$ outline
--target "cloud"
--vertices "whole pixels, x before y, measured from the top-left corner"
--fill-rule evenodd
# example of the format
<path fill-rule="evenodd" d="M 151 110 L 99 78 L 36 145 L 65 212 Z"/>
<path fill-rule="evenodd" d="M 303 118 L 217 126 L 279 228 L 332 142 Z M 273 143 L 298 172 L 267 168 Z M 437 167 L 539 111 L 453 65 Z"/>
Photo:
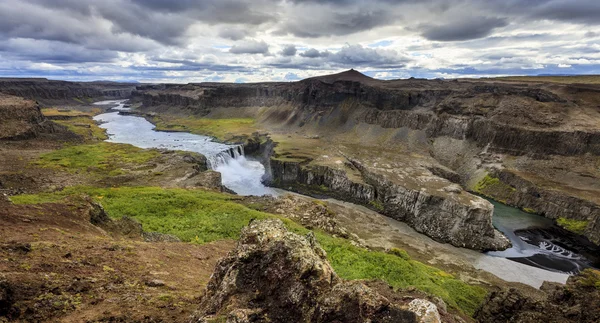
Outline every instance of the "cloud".
<path fill-rule="evenodd" d="M 52 75 L 63 78 L 108 78 L 177 81 L 221 80 L 231 82 L 243 77 L 249 81 L 284 80 L 289 73 L 306 77 L 354 67 L 383 78 L 409 75 L 429 77 L 520 73 L 593 72 L 600 62 L 600 2 L 596 0 L 516 0 L 494 1 L 458 0 L 181 0 L 0 0 L 0 75 Z"/>
<path fill-rule="evenodd" d="M 325 57 L 329 55 L 329 52 L 325 51 L 321 52 L 315 49 L 316 48 L 312 48 L 310 49 L 305 51 L 299 54 L 300 56 L 310 58 Z"/>
<path fill-rule="evenodd" d="M 219 37 L 228 39 L 233 40 L 235 41 L 244 39 L 248 36 L 253 34 L 252 32 L 247 29 L 237 28 L 225 27 L 227 28 L 222 29 L 218 32 Z"/>
<path fill-rule="evenodd" d="M 364 67 L 366 66 L 382 68 L 382 67 L 391 68 L 393 67 L 398 68 L 404 67 L 410 59 L 402 56 L 393 50 L 368 48 L 360 45 L 346 45 L 339 51 L 328 56 L 328 60 L 340 66 L 355 67 Z"/>
<path fill-rule="evenodd" d="M 494 29 L 507 26 L 508 24 L 507 20 L 503 18 L 489 17 L 474 17 L 472 18 L 440 25 L 436 25 L 424 24 L 419 27 L 422 36 L 430 40 L 437 41 L 461 41 L 482 38 L 491 34 Z"/>
<path fill-rule="evenodd" d="M 263 41 L 250 40 L 248 41 L 244 41 L 237 44 L 230 48 L 228 52 L 235 54 L 261 54 L 265 55 L 269 53 L 269 45 Z"/>
<path fill-rule="evenodd" d="M 286 45 L 280 53 L 283 56 L 295 56 L 297 52 L 297 49 L 295 45 Z"/>

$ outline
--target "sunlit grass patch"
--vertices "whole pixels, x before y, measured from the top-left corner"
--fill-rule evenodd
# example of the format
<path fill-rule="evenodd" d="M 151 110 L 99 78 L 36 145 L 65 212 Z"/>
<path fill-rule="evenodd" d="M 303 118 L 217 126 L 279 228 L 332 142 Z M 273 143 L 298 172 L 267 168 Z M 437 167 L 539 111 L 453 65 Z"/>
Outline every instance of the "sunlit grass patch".
<path fill-rule="evenodd" d="M 158 151 L 138 148 L 131 145 L 102 142 L 96 144 L 80 145 L 67 147 L 42 155 L 38 161 L 34 162 L 34 165 L 47 168 L 62 169 L 72 172 L 84 172 L 95 173 L 101 175 L 118 175 L 122 174 L 121 166 L 124 164 L 143 164 L 160 155 Z"/>

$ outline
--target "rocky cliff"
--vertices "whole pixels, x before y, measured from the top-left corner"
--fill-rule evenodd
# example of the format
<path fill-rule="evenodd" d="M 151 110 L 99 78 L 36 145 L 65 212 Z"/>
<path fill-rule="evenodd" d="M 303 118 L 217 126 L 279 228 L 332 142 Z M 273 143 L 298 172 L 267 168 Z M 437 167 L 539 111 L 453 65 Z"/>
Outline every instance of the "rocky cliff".
<path fill-rule="evenodd" d="M 475 318 L 482 323 L 520 322 L 524 323 L 545 322 L 551 323 L 568 322 L 600 322 L 600 273 L 592 270 L 587 270 L 576 276 L 571 276 L 566 285 L 545 282 L 541 289 L 544 293 L 540 296 L 527 295 L 515 289 L 506 290 L 490 293 L 482 305 L 475 314 Z"/>
<path fill-rule="evenodd" d="M 496 150 L 513 154 L 547 154 L 578 155 L 589 153 L 600 156 L 600 127 L 591 122 L 583 126 L 579 120 L 582 115 L 587 115 L 596 120 L 600 119 L 595 103 L 574 99 L 572 94 L 562 94 L 574 89 L 551 90 L 540 86 L 534 88 L 526 84 L 512 84 L 431 80 L 407 80 L 381 81 L 356 75 L 356 70 L 332 76 L 314 78 L 292 83 L 229 84 L 207 83 L 178 85 L 138 86 L 132 97 L 142 102 L 145 108 L 157 110 L 160 106 L 171 111 L 184 109 L 188 113 L 203 115 L 218 107 L 259 107 L 283 105 L 292 105 L 303 111 L 316 112 L 331 109 L 351 100 L 356 103 L 354 108 L 366 110 L 356 121 L 379 125 L 385 128 L 407 128 L 425 131 L 429 137 L 448 136 L 453 138 L 471 140 L 483 147 L 487 145 Z"/>
<path fill-rule="evenodd" d="M 327 261 L 325 252 L 319 245 L 311 233 L 304 237 L 288 231 L 280 220 L 253 221 L 248 227 L 244 228 L 236 247 L 229 255 L 218 262 L 209 282 L 198 312 L 192 322 L 211 322 L 215 320 L 230 322 L 442 322 L 436 305 L 426 300 L 405 298 L 405 304 L 395 304 L 375 291 L 358 281 L 351 282 L 340 279 Z"/>
<path fill-rule="evenodd" d="M 38 105 L 33 101 L 13 96 L 0 94 L 0 140 L 12 140 L 27 139 L 37 137 L 42 133 L 65 132 L 65 128 L 46 119 L 42 114 Z"/>
<path fill-rule="evenodd" d="M 42 79 L 0 78 L 0 92 L 33 100 L 45 105 L 66 104 L 76 105 L 81 104 L 88 104 L 95 101 L 114 99 L 124 99 L 129 97 L 136 86 L 131 84 L 108 82 L 78 82 L 56 81 Z"/>
<path fill-rule="evenodd" d="M 357 160 L 351 159 L 353 166 L 360 170 L 361 177 L 351 179 L 346 171 L 327 166 L 313 165 L 303 165 L 297 162 L 271 159 L 271 179 L 269 183 L 274 186 L 316 196 L 325 195 L 363 205 L 400 221 L 405 222 L 418 231 L 437 240 L 457 246 L 480 250 L 504 250 L 510 246 L 509 241 L 493 227 L 491 222 L 493 207 L 489 202 L 463 191 L 460 187 L 446 180 L 439 179 L 440 188 L 411 187 L 410 183 L 397 178 L 389 170 L 364 165 Z"/>

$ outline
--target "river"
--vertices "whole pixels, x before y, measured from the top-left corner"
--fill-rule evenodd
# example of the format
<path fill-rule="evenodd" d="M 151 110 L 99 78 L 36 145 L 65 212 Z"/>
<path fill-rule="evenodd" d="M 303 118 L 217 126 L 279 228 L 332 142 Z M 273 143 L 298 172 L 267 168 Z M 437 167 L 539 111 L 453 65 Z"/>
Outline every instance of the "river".
<path fill-rule="evenodd" d="M 493 221 L 495 227 L 504 233 L 513 243 L 513 247 L 503 252 L 487 252 L 484 258 L 478 257 L 476 267 L 493 273 L 506 280 L 513 281 L 529 282 L 533 279 L 538 286 L 543 279 L 560 282 L 564 282 L 568 276 L 590 266 L 594 266 L 594 262 L 581 255 L 579 247 L 582 242 L 562 231 L 549 220 L 543 217 L 526 213 L 517 209 L 491 201 L 495 207 Z M 197 152 L 206 156 L 212 169 L 221 173 L 223 185 L 240 195 L 277 195 L 281 190 L 269 188 L 262 184 L 261 179 L 265 172 L 265 168 L 260 162 L 244 156 L 242 147 L 215 142 L 211 137 L 181 132 L 162 132 L 153 130 L 155 126 L 142 117 L 118 114 L 120 112 L 107 112 L 93 118 L 101 123 L 101 127 L 107 130 L 110 142 L 131 144 L 143 148 L 157 148 Z M 521 264 L 514 264 L 514 271 L 503 268 L 493 268 L 499 264 L 493 258 L 503 258 L 512 260 Z M 115 110 L 129 110 L 123 106 L 125 101 L 103 101 L 95 104 L 102 105 L 113 105 Z M 542 271 L 524 272 L 522 264 L 543 269 Z M 532 276 L 524 281 L 518 277 L 524 275 Z M 501 266 L 507 266 L 503 261 Z"/>

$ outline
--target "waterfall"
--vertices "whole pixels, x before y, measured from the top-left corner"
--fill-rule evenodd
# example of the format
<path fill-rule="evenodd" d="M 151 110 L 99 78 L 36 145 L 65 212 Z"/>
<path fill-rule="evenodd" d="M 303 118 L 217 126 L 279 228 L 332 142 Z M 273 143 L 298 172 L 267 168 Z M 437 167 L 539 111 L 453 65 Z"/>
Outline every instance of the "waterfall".
<path fill-rule="evenodd" d="M 245 155 L 244 154 L 244 149 L 243 145 L 235 145 L 237 146 L 232 146 L 227 149 L 220 152 L 215 155 L 211 156 L 207 156 L 208 164 L 211 169 L 215 170 L 219 167 L 227 164 L 231 161 Z"/>

